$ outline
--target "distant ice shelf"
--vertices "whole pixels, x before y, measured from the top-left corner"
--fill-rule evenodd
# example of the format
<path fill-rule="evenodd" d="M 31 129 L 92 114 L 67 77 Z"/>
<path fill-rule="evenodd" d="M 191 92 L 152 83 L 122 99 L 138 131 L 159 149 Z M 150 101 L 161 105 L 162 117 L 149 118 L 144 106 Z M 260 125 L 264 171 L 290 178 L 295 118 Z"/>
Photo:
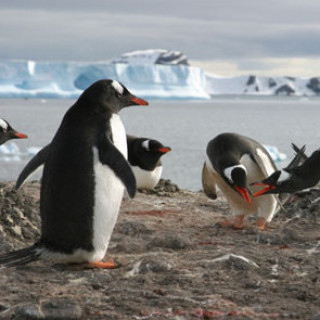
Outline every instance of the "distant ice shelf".
<path fill-rule="evenodd" d="M 42 149 L 38 147 L 33 147 L 27 148 L 26 152 L 22 152 L 19 147 L 15 142 L 8 142 L 6 143 L 1 145 L 0 148 L 0 161 L 11 162 L 18 162 L 32 157 Z"/>
<path fill-rule="evenodd" d="M 22 61 L 0 60 L 0 98 L 76 98 L 89 86 L 94 82 L 101 79 L 114 79 L 120 81 L 133 93 L 147 99 L 202 99 L 206 100 L 213 96 L 220 95 L 243 95 L 312 96 L 320 95 L 320 77 L 306 78 L 297 78 L 288 76 L 278 77 L 267 77 L 251 75 L 245 76 L 224 77 L 206 72 L 202 69 L 190 66 L 187 57 L 179 51 L 171 51 L 160 49 L 151 49 L 128 52 L 111 61 L 93 62 L 74 62 L 70 61 L 58 62 Z"/>
<path fill-rule="evenodd" d="M 206 81 L 205 72 L 201 69 L 182 64 L 171 65 L 159 64 L 139 64 L 96 62 L 98 63 L 63 62 L 8 61 L 2 60 L 0 63 L 0 98 L 76 98 L 89 86 L 94 82 L 101 79 L 115 79 L 121 82 L 133 93 L 147 99 L 209 99 L 210 95 L 205 90 Z"/>

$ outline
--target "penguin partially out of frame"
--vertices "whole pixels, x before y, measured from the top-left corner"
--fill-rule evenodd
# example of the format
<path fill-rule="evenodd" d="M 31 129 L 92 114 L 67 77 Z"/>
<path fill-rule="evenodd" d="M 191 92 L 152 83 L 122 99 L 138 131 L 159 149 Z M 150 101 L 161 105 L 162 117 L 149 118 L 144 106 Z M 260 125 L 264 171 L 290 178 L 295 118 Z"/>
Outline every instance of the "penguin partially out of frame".
<path fill-rule="evenodd" d="M 254 193 L 254 196 L 258 196 L 262 195 L 282 193 L 290 193 L 290 194 L 310 188 L 314 187 L 318 185 L 320 180 L 320 150 L 317 150 L 312 153 L 310 157 L 306 157 L 305 161 L 300 165 L 293 167 L 287 167 L 276 171 L 265 179 L 259 182 L 255 182 L 250 185 L 255 186 L 264 186 L 264 188 Z"/>
<path fill-rule="evenodd" d="M 9 140 L 14 139 L 23 139 L 27 138 L 27 135 L 16 131 L 16 130 L 12 128 L 10 124 L 4 119 L 1 119 L 0 117 L 0 146 Z"/>

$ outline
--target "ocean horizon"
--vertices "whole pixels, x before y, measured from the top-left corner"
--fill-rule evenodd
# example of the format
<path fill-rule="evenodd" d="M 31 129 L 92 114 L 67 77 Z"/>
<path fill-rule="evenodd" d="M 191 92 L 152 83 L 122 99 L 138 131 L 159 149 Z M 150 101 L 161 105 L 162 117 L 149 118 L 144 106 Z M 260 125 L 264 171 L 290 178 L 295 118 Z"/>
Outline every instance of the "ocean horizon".
<path fill-rule="evenodd" d="M 293 157 L 292 142 L 300 146 L 306 144 L 306 153 L 310 154 L 320 146 L 320 132 L 318 128 L 318 121 L 320 114 L 320 98 L 257 96 L 216 96 L 209 100 L 203 101 L 188 100 L 184 101 L 158 100 L 150 100 L 150 105 L 146 107 L 138 106 L 129 107 L 121 111 L 120 115 L 128 133 L 133 135 L 155 139 L 172 148 L 172 151 L 162 157 L 163 167 L 163 178 L 169 179 L 178 184 L 180 188 L 196 191 L 201 189 L 201 172 L 205 157 L 205 151 L 207 143 L 218 134 L 225 132 L 236 132 L 250 137 L 263 144 L 277 147 L 280 152 L 287 154 L 287 160 L 280 163 L 276 163 L 278 167 L 283 167 Z M 59 126 L 64 114 L 76 100 L 68 99 L 0 99 L 0 117 L 8 120 L 15 129 L 28 135 L 28 139 L 22 140 L 11 140 L 18 146 L 21 153 L 25 155 L 19 160 L 5 161 L 0 158 L 0 180 L 15 181 L 19 174 L 32 155 L 27 155 L 28 148 L 41 148 L 50 142 Z M 30 180 L 41 177 L 39 173 Z"/>

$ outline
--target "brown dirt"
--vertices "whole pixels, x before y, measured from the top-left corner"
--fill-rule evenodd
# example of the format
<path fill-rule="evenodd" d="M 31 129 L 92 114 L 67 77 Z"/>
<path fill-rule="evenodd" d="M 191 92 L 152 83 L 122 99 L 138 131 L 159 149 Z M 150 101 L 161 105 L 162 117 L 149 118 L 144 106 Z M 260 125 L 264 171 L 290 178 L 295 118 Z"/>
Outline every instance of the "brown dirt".
<path fill-rule="evenodd" d="M 264 232 L 258 232 L 252 228 L 255 219 L 249 219 L 247 229 L 242 231 L 220 228 L 217 222 L 230 215 L 229 207 L 220 196 L 216 201 L 209 200 L 202 192 L 181 191 L 170 183 L 152 192 L 139 192 L 134 200 L 124 200 L 107 256 L 120 263 L 120 267 L 112 270 L 84 270 L 80 267 L 61 265 L 47 265 L 44 261 L 17 268 L 0 270 L 0 319 L 210 319 L 320 319 L 320 190 L 315 190 L 299 194 L 292 203 L 285 205 L 287 212 L 279 212 Z M 19 193 L 12 190 L 13 183 L 1 183 L 0 188 L 0 253 L 24 247 L 33 243 L 39 236 L 39 183 L 27 183 Z"/>

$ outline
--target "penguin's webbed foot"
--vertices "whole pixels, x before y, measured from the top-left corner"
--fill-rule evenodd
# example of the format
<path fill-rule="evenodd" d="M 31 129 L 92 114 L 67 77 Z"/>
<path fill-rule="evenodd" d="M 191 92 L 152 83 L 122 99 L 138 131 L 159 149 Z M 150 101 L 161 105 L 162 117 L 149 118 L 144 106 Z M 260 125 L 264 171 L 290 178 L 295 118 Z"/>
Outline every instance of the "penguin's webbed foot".
<path fill-rule="evenodd" d="M 113 261 L 111 260 L 109 261 L 101 261 L 89 262 L 86 266 L 87 269 L 112 269 L 117 268 L 120 266 Z"/>
<path fill-rule="evenodd" d="M 233 228 L 238 229 L 244 229 L 244 220 L 245 216 L 243 215 L 237 215 L 235 218 L 233 225 Z"/>
<path fill-rule="evenodd" d="M 256 228 L 262 231 L 262 229 L 263 231 L 267 222 L 265 218 L 261 217 L 259 217 L 256 221 Z"/>
<path fill-rule="evenodd" d="M 220 227 L 229 228 L 240 229 L 244 229 L 244 215 L 239 215 L 235 217 L 234 221 L 231 221 L 226 219 L 222 221 L 218 222 L 218 225 L 222 226 Z"/>

